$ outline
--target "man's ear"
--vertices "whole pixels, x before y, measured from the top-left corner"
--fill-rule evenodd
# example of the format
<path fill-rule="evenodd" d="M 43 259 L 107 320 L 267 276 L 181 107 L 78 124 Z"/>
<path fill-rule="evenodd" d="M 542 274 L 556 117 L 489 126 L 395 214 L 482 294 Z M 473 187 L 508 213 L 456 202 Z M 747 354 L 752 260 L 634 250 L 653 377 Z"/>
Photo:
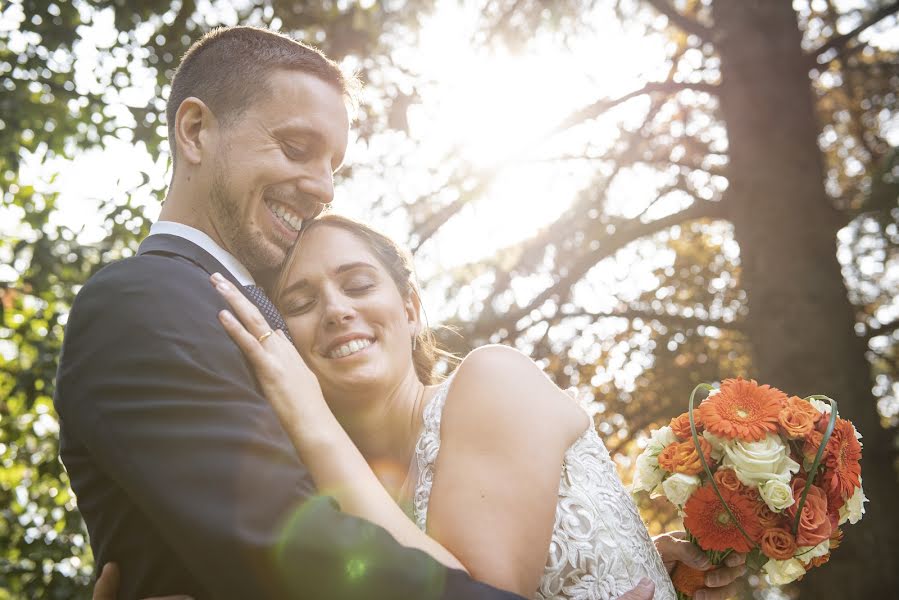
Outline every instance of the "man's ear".
<path fill-rule="evenodd" d="M 188 97 L 180 104 L 175 117 L 175 142 L 177 146 L 175 154 L 179 160 L 196 165 L 200 163 L 203 155 L 204 145 L 210 143 L 209 133 L 216 128 L 216 119 L 205 103 L 194 97 Z"/>

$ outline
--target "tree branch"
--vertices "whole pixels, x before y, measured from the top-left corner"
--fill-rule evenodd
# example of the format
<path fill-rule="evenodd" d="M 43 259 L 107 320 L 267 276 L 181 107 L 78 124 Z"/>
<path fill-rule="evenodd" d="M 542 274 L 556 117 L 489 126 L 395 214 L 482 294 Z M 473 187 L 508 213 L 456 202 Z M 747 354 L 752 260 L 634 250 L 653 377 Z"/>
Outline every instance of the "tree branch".
<path fill-rule="evenodd" d="M 709 42 L 713 41 L 712 30 L 708 27 L 695 20 L 688 17 L 678 11 L 666 0 L 646 0 L 656 11 L 668 18 L 669 23 L 689 34 L 695 35 L 704 41 Z"/>
<path fill-rule="evenodd" d="M 833 37 L 811 53 L 812 57 L 816 58 L 832 49 L 841 49 L 850 41 L 863 31 L 876 24 L 889 16 L 899 11 L 899 1 L 896 1 L 891 4 L 884 6 L 875 12 L 854 29 L 844 34 Z"/>
<path fill-rule="evenodd" d="M 596 118 L 603 113 L 629 100 L 643 95 L 661 92 L 671 94 L 685 90 L 691 90 L 713 94 L 718 94 L 718 86 L 713 84 L 676 82 L 670 80 L 662 82 L 649 82 L 642 88 L 613 99 L 606 99 L 598 101 L 577 111 L 559 123 L 546 137 L 550 137 L 568 129 L 584 121 Z"/>
<path fill-rule="evenodd" d="M 484 322 L 479 320 L 472 332 L 479 336 L 503 329 L 511 332 L 518 321 L 556 295 L 568 290 L 601 260 L 611 255 L 624 246 L 636 240 L 686 222 L 703 218 L 724 218 L 727 213 L 725 203 L 704 201 L 695 203 L 683 211 L 646 223 L 628 222 L 606 238 L 598 248 L 579 257 L 555 283 L 547 288 L 524 307 L 512 309 L 495 322 Z"/>
<path fill-rule="evenodd" d="M 718 319 L 704 319 L 696 317 L 689 317 L 675 314 L 661 313 L 650 310 L 642 310 L 629 308 L 625 310 L 602 312 L 592 312 L 584 310 L 560 314 L 564 318 L 574 317 L 615 318 L 624 318 L 629 320 L 640 319 L 647 321 L 657 321 L 661 323 L 683 327 L 715 327 L 720 329 L 743 330 L 745 326 L 739 322 L 730 322 Z"/>

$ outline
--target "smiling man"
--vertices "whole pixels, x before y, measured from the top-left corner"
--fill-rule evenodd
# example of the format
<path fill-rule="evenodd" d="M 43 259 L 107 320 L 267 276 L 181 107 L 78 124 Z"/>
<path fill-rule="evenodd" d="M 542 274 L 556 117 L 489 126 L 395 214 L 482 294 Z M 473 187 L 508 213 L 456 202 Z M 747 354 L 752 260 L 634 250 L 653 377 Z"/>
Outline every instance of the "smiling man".
<path fill-rule="evenodd" d="M 304 219 L 313 218 L 333 196 L 332 174 L 342 163 L 347 143 L 350 84 L 324 55 L 282 35 L 246 26 L 210 32 L 187 52 L 173 80 L 167 113 L 175 169 L 161 216 L 135 256 L 108 266 L 91 278 L 78 295 L 70 314 L 58 375 L 55 403 L 61 418 L 61 453 L 88 527 L 97 565 L 117 561 L 121 570 L 120 599 L 186 592 L 196 598 L 518 598 L 471 580 L 464 572 L 446 569 L 423 552 L 401 547 L 380 527 L 341 513 L 331 498 L 317 496 L 309 476 L 259 388 L 245 359 L 216 319 L 225 302 L 208 283 L 210 273 L 223 273 L 263 310 L 271 328 L 283 328 L 283 320 L 257 284 L 268 281 L 282 263 Z"/>

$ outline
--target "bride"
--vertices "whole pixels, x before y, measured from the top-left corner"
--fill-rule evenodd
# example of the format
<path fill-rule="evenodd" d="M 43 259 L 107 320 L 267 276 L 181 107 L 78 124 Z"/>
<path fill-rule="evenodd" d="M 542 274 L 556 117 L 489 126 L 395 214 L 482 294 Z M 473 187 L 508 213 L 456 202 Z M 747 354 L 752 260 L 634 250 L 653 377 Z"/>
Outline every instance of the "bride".
<path fill-rule="evenodd" d="M 437 383 L 432 372 L 439 352 L 421 318 L 421 308 L 409 256 L 390 239 L 355 221 L 330 214 L 308 223 L 287 261 L 273 295 L 294 343 L 280 330 L 272 332 L 254 305 L 220 275 L 210 280 L 233 309 L 219 314 L 222 324 L 253 365 L 261 386 L 321 493 L 334 497 L 343 511 L 385 527 L 401 544 L 421 549 L 451 568 L 464 569 L 475 579 L 529 598 L 610 600 L 623 596 L 642 582 L 647 597 L 675 599 L 669 573 L 678 560 L 706 571 L 706 587 L 694 596 L 699 600 L 722 600 L 735 592 L 735 581 L 744 571 L 744 556 L 733 555 L 717 570 L 680 532 L 651 539 L 588 415 L 526 356 L 506 346 L 485 346 L 470 353 L 447 379 Z"/>

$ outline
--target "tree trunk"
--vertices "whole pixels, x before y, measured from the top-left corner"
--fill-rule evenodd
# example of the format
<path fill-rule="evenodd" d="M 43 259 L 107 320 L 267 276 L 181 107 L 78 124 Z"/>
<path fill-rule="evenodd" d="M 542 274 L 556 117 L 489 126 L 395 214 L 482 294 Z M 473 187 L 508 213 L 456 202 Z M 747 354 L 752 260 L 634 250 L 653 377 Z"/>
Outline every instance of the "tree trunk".
<path fill-rule="evenodd" d="M 836 257 L 837 215 L 826 195 L 821 157 L 817 142 L 818 130 L 806 59 L 800 45 L 800 31 L 790 2 L 782 0 L 715 0 L 713 10 L 717 46 L 720 52 L 722 77 L 720 105 L 728 133 L 730 159 L 726 200 L 740 250 L 742 281 L 748 300 L 747 328 L 753 344 L 754 362 L 760 382 L 769 383 L 795 395 L 826 394 L 839 402 L 840 415 L 853 421 L 864 435 L 863 466 L 864 488 L 870 500 L 865 518 L 858 524 L 846 527 L 843 543 L 826 566 L 812 570 L 800 585 L 803 598 L 869 598 L 898 597 L 896 550 L 899 546 L 899 525 L 894 508 L 898 491 L 888 432 L 881 427 L 871 392 L 870 368 L 865 358 L 865 344 L 854 332 L 855 317 Z"/>

